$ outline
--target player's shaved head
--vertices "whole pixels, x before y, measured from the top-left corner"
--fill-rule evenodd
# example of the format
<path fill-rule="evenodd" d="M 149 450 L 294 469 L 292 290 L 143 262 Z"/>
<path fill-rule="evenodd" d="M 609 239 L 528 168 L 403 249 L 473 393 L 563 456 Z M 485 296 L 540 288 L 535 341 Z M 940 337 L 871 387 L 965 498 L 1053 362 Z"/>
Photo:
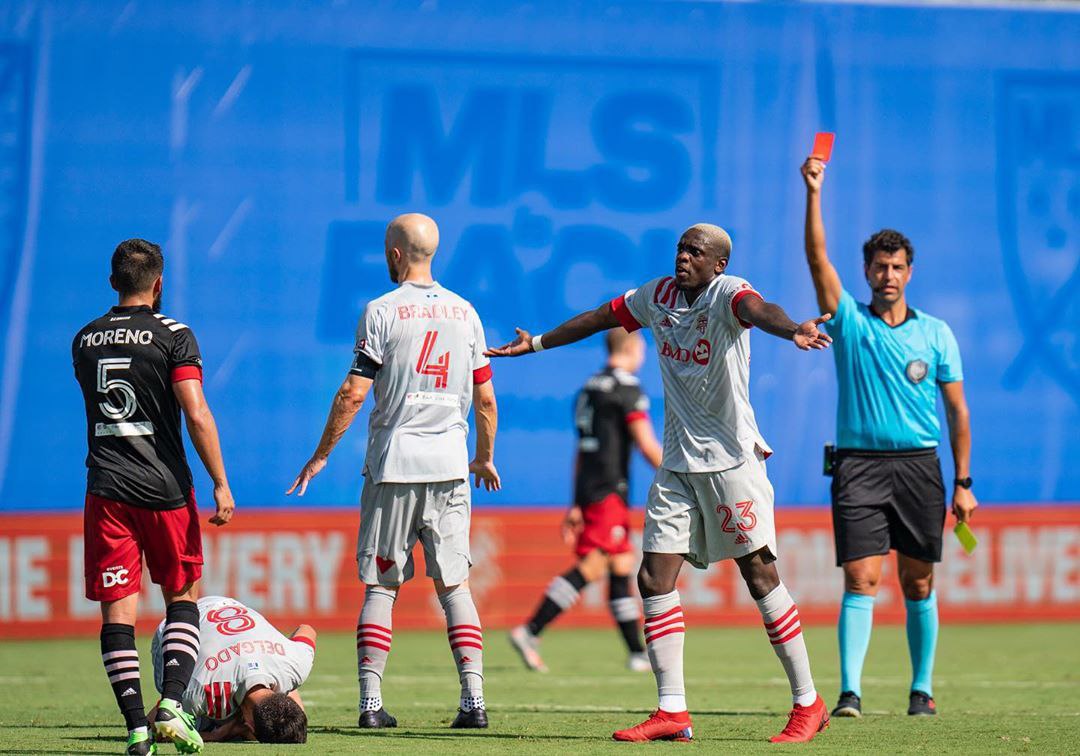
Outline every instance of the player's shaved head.
<path fill-rule="evenodd" d="M 394 218 L 387 227 L 386 238 L 386 250 L 396 249 L 412 263 L 420 263 L 430 260 L 437 250 L 439 239 L 438 227 L 434 220 L 428 216 L 418 213 L 407 213 Z"/>
<path fill-rule="evenodd" d="M 703 245 L 705 249 L 715 254 L 718 259 L 729 259 L 732 248 L 731 238 L 725 230 L 717 225 L 705 223 L 698 223 L 687 229 L 681 238 L 686 239 L 692 235 Z"/>
<path fill-rule="evenodd" d="M 641 367 L 645 354 L 645 342 L 638 332 L 629 333 L 620 326 L 607 331 L 605 341 L 608 353 L 608 365 L 626 370 L 635 374 Z"/>
<path fill-rule="evenodd" d="M 633 341 L 641 337 L 635 333 L 630 333 L 622 328 L 614 328 L 607 331 L 605 339 L 607 350 L 609 355 L 613 355 L 624 351 L 632 347 Z"/>

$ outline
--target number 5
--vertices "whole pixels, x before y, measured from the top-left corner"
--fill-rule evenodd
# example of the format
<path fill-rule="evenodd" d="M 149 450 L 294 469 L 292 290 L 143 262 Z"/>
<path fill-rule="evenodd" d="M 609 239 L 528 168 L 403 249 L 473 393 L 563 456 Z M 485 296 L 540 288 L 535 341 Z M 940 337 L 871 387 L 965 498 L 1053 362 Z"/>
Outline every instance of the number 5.
<path fill-rule="evenodd" d="M 131 367 L 132 358 L 103 358 L 98 361 L 97 380 L 97 390 L 101 393 L 106 395 L 106 400 L 99 403 L 99 407 L 105 416 L 113 420 L 122 421 L 132 416 L 137 408 L 137 400 L 133 386 L 128 382 L 119 378 L 108 378 L 109 371 L 125 370 Z M 118 408 L 111 403 L 107 395 L 112 391 L 119 392 L 123 400 L 123 406 Z"/>

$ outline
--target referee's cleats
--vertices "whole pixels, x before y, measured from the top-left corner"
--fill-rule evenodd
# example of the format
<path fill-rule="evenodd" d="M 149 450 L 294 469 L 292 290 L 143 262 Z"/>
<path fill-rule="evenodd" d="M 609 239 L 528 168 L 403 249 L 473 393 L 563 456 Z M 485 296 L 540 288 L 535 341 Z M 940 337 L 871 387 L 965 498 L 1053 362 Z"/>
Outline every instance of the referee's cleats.
<path fill-rule="evenodd" d="M 852 691 L 843 691 L 840 695 L 837 705 L 831 712 L 831 716 L 836 717 L 845 717 L 862 718 L 861 698 Z"/>
<path fill-rule="evenodd" d="M 474 708 L 467 711 L 459 708 L 456 718 L 450 726 L 454 729 L 486 729 L 488 726 L 488 721 L 485 710 L 481 708 Z"/>
<path fill-rule="evenodd" d="M 933 698 L 925 692 L 917 690 L 913 690 L 910 694 L 908 715 L 915 716 L 933 716 L 937 714 L 936 705 Z"/>
<path fill-rule="evenodd" d="M 362 729 L 396 728 L 398 724 L 396 718 L 391 715 L 382 707 L 377 710 L 367 710 L 360 713 L 358 721 L 358 727 Z"/>
<path fill-rule="evenodd" d="M 771 742 L 777 743 L 784 742 L 807 742 L 811 740 L 820 732 L 826 729 L 829 725 L 829 717 L 828 710 L 822 698 L 819 694 L 814 703 L 806 707 L 795 704 L 790 713 L 788 723 L 779 735 L 769 738 Z"/>

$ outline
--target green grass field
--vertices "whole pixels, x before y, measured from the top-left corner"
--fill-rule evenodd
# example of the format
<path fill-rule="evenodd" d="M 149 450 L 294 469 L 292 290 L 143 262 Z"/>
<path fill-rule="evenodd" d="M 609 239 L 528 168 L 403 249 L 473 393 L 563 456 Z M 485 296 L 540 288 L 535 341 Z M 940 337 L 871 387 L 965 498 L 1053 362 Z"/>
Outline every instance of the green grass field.
<path fill-rule="evenodd" d="M 373 732 L 357 731 L 354 641 L 351 634 L 322 634 L 314 674 L 302 691 L 311 723 L 307 747 L 280 747 L 233 744 L 207 746 L 205 753 L 266 753 L 438 753 L 465 748 L 469 754 L 511 750 L 532 753 L 612 752 L 638 748 L 755 752 L 803 747 L 816 753 L 889 752 L 958 753 L 1017 752 L 1080 753 L 1080 627 L 1064 625 L 946 626 L 941 637 L 935 694 L 941 711 L 937 718 L 907 718 L 908 658 L 902 627 L 877 627 L 867 662 L 863 720 L 838 720 L 809 746 L 773 746 L 765 741 L 782 727 L 790 698 L 779 664 L 758 627 L 723 630 L 691 627 L 687 637 L 687 682 L 697 744 L 618 745 L 609 740 L 612 730 L 638 722 L 656 702 L 652 676 L 627 672 L 615 631 L 553 629 L 546 635 L 544 653 L 552 672 L 544 676 L 525 672 L 500 631 L 487 632 L 486 691 L 492 728 L 468 735 L 447 729 L 457 704 L 457 681 L 443 633 L 396 633 L 384 690 L 387 709 L 399 718 L 399 730 Z M 117 754 L 123 751 L 123 727 L 100 665 L 96 639 L 72 641 L 6 642 L 1 653 L 0 753 L 76 753 Z M 807 635 L 818 686 L 830 705 L 837 695 L 838 673 L 833 629 L 813 626 Z M 151 690 L 148 638 L 141 638 L 145 690 Z M 160 752 L 176 752 L 167 744 Z"/>

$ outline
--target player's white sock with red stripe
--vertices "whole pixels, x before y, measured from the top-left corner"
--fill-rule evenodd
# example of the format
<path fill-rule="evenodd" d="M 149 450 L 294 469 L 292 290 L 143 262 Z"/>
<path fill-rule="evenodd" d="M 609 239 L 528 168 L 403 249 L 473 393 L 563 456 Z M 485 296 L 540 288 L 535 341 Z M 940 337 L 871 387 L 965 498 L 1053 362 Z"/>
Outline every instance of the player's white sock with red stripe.
<path fill-rule="evenodd" d="M 376 711 L 382 708 L 381 683 L 392 641 L 392 613 L 397 591 L 379 586 L 367 586 L 364 601 L 357 628 L 357 653 L 361 711 Z"/>
<path fill-rule="evenodd" d="M 446 618 L 449 644 L 458 670 L 461 687 L 460 708 L 465 711 L 485 708 L 483 696 L 483 645 L 481 625 L 470 590 L 460 585 L 439 596 Z"/>
<path fill-rule="evenodd" d="M 810 669 L 809 661 L 797 607 L 782 581 L 776 588 L 756 602 L 762 616 L 769 639 L 788 676 L 794 704 L 808 706 L 814 703 L 817 697 Z"/>
<path fill-rule="evenodd" d="M 665 594 L 643 599 L 645 619 L 644 632 L 649 657 L 657 683 L 660 710 L 672 713 L 687 711 L 683 667 L 685 628 L 678 590 Z"/>

